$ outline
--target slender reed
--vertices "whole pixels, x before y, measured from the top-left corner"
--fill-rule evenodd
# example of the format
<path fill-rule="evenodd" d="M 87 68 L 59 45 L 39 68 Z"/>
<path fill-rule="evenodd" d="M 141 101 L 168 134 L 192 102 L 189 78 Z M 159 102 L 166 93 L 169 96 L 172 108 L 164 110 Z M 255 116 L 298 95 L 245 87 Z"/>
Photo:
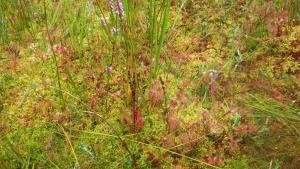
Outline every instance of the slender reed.
<path fill-rule="evenodd" d="M 45 20 L 45 24 L 48 38 L 51 48 L 51 52 L 52 50 L 53 57 L 52 57 L 56 67 L 56 76 L 59 89 L 59 93 L 61 100 L 62 106 L 62 110 L 66 109 L 65 108 L 65 103 L 63 93 L 61 92 L 62 90 L 61 84 L 61 80 L 59 70 L 58 62 L 56 54 L 54 50 L 54 49 L 53 45 L 54 47 L 53 41 L 51 37 L 48 23 L 47 8 L 46 4 L 46 0 L 43 1 L 44 8 Z"/>

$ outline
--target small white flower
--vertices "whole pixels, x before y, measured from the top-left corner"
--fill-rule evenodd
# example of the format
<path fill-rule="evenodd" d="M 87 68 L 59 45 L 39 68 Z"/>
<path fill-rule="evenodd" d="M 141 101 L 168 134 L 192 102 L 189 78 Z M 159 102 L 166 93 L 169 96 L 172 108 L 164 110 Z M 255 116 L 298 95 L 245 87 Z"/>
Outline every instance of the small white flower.
<path fill-rule="evenodd" d="M 105 18 L 101 18 L 100 20 L 100 24 L 103 26 L 106 26 L 107 24 L 107 20 Z"/>
<path fill-rule="evenodd" d="M 113 67 L 111 66 L 107 66 L 106 65 L 105 70 L 107 73 L 112 73 L 113 69 Z"/>
<path fill-rule="evenodd" d="M 220 72 L 216 70 L 210 70 L 208 74 L 208 75 L 211 79 L 215 79 L 219 76 Z"/>
<path fill-rule="evenodd" d="M 113 27 L 112 29 L 111 27 L 111 33 L 116 34 L 119 30 L 117 28 Z"/>

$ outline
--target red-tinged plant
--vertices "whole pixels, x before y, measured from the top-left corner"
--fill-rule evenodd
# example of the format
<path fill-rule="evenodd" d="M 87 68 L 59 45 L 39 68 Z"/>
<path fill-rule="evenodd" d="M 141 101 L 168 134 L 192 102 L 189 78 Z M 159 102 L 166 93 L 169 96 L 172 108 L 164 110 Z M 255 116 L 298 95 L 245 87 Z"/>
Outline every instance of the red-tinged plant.
<path fill-rule="evenodd" d="M 179 102 L 181 105 L 186 106 L 187 106 L 189 102 L 189 98 L 188 94 L 184 93 L 183 93 L 180 91 L 176 93 L 176 98 Z"/>
<path fill-rule="evenodd" d="M 92 95 L 89 99 L 88 97 L 88 103 L 91 108 L 94 108 L 97 104 L 97 97 L 93 96 Z"/>
<path fill-rule="evenodd" d="M 175 137 L 170 136 L 166 136 L 162 139 L 163 143 L 163 146 L 170 147 L 172 147 L 176 145 L 175 141 Z"/>
<path fill-rule="evenodd" d="M 175 131 L 179 128 L 180 124 L 180 121 L 175 117 L 174 113 L 170 112 L 167 114 L 167 121 L 170 131 Z"/>
<path fill-rule="evenodd" d="M 153 152 L 147 152 L 147 158 L 149 162 L 150 162 L 152 167 L 156 168 L 160 168 L 161 162 L 156 156 Z"/>
<path fill-rule="evenodd" d="M 188 147 L 192 147 L 196 145 L 197 141 L 196 143 L 197 139 L 197 134 L 194 129 L 191 129 L 187 131 L 183 133 L 182 132 L 179 136 L 181 141 L 181 144 L 183 144 Z"/>
<path fill-rule="evenodd" d="M 189 86 L 191 86 L 191 81 L 189 80 L 184 81 L 179 87 L 179 90 L 182 92 L 183 91 Z"/>
<path fill-rule="evenodd" d="M 40 59 L 41 59 L 43 63 L 46 59 L 46 57 L 44 53 L 43 53 L 39 50 L 35 50 L 34 52 L 35 56 L 36 56 Z"/>
<path fill-rule="evenodd" d="M 131 115 L 131 119 L 133 123 L 132 127 L 133 131 L 137 131 L 136 132 L 140 130 L 143 126 L 144 124 L 144 120 L 142 116 L 141 111 L 137 108 L 135 108 L 132 113 Z"/>
<path fill-rule="evenodd" d="M 210 118 L 207 112 L 206 111 L 202 111 L 201 113 L 200 111 L 200 114 L 202 118 L 202 120 L 203 122 L 207 122 L 209 119 Z"/>
<path fill-rule="evenodd" d="M 284 27 L 288 21 L 289 17 L 289 11 L 285 8 L 277 12 L 276 11 L 274 3 L 271 1 L 269 1 L 261 11 L 260 14 L 261 17 L 266 19 L 266 26 L 269 32 L 274 36 L 279 37 L 284 34 L 285 34 L 284 29 Z"/>
<path fill-rule="evenodd" d="M 54 47 L 54 50 L 56 54 L 64 54 L 66 51 L 65 47 L 61 45 L 58 45 Z"/>
<path fill-rule="evenodd" d="M 174 114 L 178 109 L 178 104 L 176 100 L 172 99 L 171 98 L 169 105 L 168 113 L 166 115 L 166 119 L 169 125 L 169 119 L 173 116 L 175 116 L 170 114 Z"/>
<path fill-rule="evenodd" d="M 152 105 L 156 105 L 156 106 L 160 104 L 164 100 L 165 96 L 164 90 L 162 85 L 161 81 L 157 80 L 155 81 L 154 81 L 150 90 L 150 93 L 149 98 L 150 102 Z"/>
<path fill-rule="evenodd" d="M 124 112 L 124 117 L 122 121 L 122 124 L 127 125 L 129 126 L 132 131 L 137 132 L 141 130 L 144 125 L 144 119 L 143 119 L 141 111 L 137 108 L 134 108 L 136 109 L 132 110 L 131 114 L 129 117 L 128 113 Z"/>
<path fill-rule="evenodd" d="M 238 148 L 238 141 L 232 137 L 231 137 L 229 141 L 228 147 L 229 145 L 229 151 L 230 153 L 234 153 Z"/>
<path fill-rule="evenodd" d="M 257 130 L 257 126 L 251 126 L 241 125 L 235 128 L 235 132 L 239 134 L 244 134 L 244 135 L 248 134 L 252 134 L 256 132 Z"/>
<path fill-rule="evenodd" d="M 177 105 L 178 105 L 176 100 L 172 99 L 170 101 L 170 106 L 169 107 L 170 111 L 172 111 L 176 109 Z"/>
<path fill-rule="evenodd" d="M 217 83 L 213 81 L 210 85 L 210 91 L 211 95 L 216 95 L 218 93 L 219 89 L 219 87 Z"/>
<path fill-rule="evenodd" d="M 213 124 L 215 125 L 209 125 L 209 130 L 210 134 L 220 135 L 224 130 L 222 126 L 223 125 L 217 124 Z"/>
<path fill-rule="evenodd" d="M 209 156 L 206 158 L 206 162 L 209 164 L 214 165 L 224 165 L 224 159 L 220 157 L 216 156 Z"/>
<path fill-rule="evenodd" d="M 275 88 L 274 90 L 273 88 L 271 95 L 272 93 L 273 98 L 277 100 L 281 100 L 282 99 L 282 95 L 280 91 L 279 90 Z"/>

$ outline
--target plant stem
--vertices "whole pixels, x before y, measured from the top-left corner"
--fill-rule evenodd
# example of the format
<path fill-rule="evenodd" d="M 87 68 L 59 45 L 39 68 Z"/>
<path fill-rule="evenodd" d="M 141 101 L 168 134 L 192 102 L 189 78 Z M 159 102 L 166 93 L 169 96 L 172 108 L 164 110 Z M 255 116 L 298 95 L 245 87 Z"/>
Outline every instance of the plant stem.
<path fill-rule="evenodd" d="M 62 91 L 61 84 L 61 80 L 59 72 L 59 68 L 56 54 L 55 53 L 53 46 L 54 46 L 53 41 L 51 37 L 48 23 L 47 9 L 46 6 L 46 0 L 42 1 L 44 2 L 44 8 L 45 20 L 45 24 L 48 38 L 51 48 L 51 52 L 52 50 L 53 57 L 52 57 L 56 67 L 56 76 L 58 84 L 60 97 L 61 98 L 62 106 L 62 110 L 65 110 L 65 103 L 63 93 L 60 91 Z"/>
<path fill-rule="evenodd" d="M 154 73 L 154 77 L 156 77 L 158 72 L 159 61 L 160 57 L 161 50 L 163 46 L 166 30 L 168 23 L 169 12 L 170 10 L 171 0 L 167 0 L 166 3 L 165 9 L 163 17 L 163 22 L 161 26 L 159 41 L 158 48 L 156 49 L 155 64 Z"/>

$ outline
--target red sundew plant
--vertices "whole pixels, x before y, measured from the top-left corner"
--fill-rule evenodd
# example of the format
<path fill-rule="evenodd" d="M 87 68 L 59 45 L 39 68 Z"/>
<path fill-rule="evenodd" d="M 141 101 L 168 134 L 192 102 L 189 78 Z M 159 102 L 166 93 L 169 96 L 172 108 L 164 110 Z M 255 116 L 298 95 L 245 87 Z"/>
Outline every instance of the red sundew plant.
<path fill-rule="evenodd" d="M 21 168 L 124 168 L 128 169 L 143 168 L 211 168 L 215 169 L 286 168 L 299 168 L 300 164 L 300 40 L 300 0 L 231 0 L 227 1 L 173 0 L 51 0 L 0 0 L 0 168 L 16 169 Z"/>
<path fill-rule="evenodd" d="M 130 128 L 133 132 L 137 132 L 141 130 L 144 125 L 145 122 L 141 112 L 138 108 L 134 108 L 136 109 L 132 110 L 130 115 L 126 112 L 122 113 L 124 114 L 124 117 L 122 121 L 121 121 L 123 125 L 126 125 L 130 127 Z"/>
<path fill-rule="evenodd" d="M 175 115 L 174 112 L 169 112 L 167 115 L 167 121 L 170 131 L 173 131 L 171 132 L 178 130 L 180 126 L 180 122 Z"/>
<path fill-rule="evenodd" d="M 162 103 L 165 98 L 165 95 L 163 87 L 160 81 L 159 80 L 155 80 L 157 81 L 154 81 L 150 89 L 149 99 L 151 104 L 155 106 L 155 105 L 157 106 L 161 103 Z"/>

